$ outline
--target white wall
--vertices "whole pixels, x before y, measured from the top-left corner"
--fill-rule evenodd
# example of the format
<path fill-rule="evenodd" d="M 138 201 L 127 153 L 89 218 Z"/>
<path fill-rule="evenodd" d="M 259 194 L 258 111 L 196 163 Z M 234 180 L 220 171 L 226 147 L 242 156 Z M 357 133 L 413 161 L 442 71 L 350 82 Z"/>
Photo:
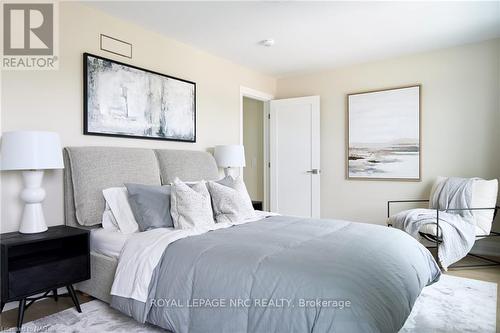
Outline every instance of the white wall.
<path fill-rule="evenodd" d="M 500 86 L 499 81 L 500 39 L 491 41 L 371 63 L 357 65 L 319 73 L 278 79 L 276 96 L 283 98 L 312 95 L 321 95 L 321 132 L 322 204 L 321 215 L 326 218 L 339 218 L 381 224 L 385 222 L 387 200 L 427 198 L 433 178 L 439 175 L 492 178 L 500 178 L 500 142 L 498 138 L 500 131 Z M 410 182 L 345 180 L 346 122 L 346 94 L 357 92 L 415 84 L 422 83 L 422 182 Z"/>
<path fill-rule="evenodd" d="M 244 169 L 244 178 L 247 189 L 252 200 L 263 201 L 264 192 L 263 187 L 263 165 L 264 153 L 263 149 L 264 129 L 264 102 L 244 97 L 243 100 L 243 143 L 245 148 L 246 166 Z"/>
<path fill-rule="evenodd" d="M 22 71 L 2 72 L 1 83 L 1 127 L 2 131 L 33 129 L 59 132 L 64 146 L 100 145 L 203 150 L 218 144 L 235 144 L 239 142 L 240 85 L 271 94 L 275 92 L 275 79 L 245 68 L 124 21 L 77 3 L 61 2 L 60 7 L 60 66 L 58 71 Z M 83 122 L 82 52 L 88 52 L 181 78 L 197 82 L 197 140 L 196 144 L 119 138 L 110 138 L 82 135 Z M 18 172 L 2 172 L 1 232 L 15 231 L 18 227 L 22 206 L 18 196 L 22 186 L 21 177 Z M 46 172 L 44 184 L 48 196 L 43 205 L 48 226 L 63 223 L 63 204 L 62 171 Z M 113 55 L 99 50 L 99 37 L 101 33 L 125 40 L 133 44 L 134 56 L 132 60 Z"/>

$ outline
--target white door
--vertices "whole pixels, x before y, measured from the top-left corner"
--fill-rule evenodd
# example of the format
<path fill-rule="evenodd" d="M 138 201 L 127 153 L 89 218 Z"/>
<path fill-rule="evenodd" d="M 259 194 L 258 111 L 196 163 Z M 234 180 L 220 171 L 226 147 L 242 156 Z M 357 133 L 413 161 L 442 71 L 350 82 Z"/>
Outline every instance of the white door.
<path fill-rule="evenodd" d="M 286 215 L 319 218 L 320 214 L 320 100 L 319 96 L 304 97 L 270 101 L 270 211 Z"/>

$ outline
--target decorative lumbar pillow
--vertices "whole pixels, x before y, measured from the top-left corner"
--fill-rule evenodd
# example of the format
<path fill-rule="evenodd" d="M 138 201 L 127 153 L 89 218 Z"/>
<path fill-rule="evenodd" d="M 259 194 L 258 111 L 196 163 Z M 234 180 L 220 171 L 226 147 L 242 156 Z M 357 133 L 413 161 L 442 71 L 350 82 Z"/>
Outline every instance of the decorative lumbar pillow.
<path fill-rule="evenodd" d="M 135 184 L 125 184 L 128 192 L 128 197 L 131 208 L 139 227 L 139 231 L 146 231 L 152 229 L 173 227 L 173 222 L 170 213 L 170 207 L 171 185 L 160 186 Z"/>
<path fill-rule="evenodd" d="M 214 224 L 210 195 L 204 181 L 193 184 L 189 186 L 185 183 L 176 178 L 172 184 L 171 191 L 171 214 L 175 228 L 178 229 L 187 229 L 200 226 L 205 226 Z"/>
<path fill-rule="evenodd" d="M 471 203 L 471 208 L 492 208 L 496 206 L 498 191 L 498 179 L 486 180 L 474 177 L 472 186 Z M 494 214 L 494 209 L 489 210 L 475 210 L 471 212 L 475 218 L 476 226 L 482 231 L 481 234 L 486 235 L 490 233 Z M 431 189 L 430 199 L 433 197 L 440 184 L 449 178 L 440 176 L 436 180 Z"/>
<path fill-rule="evenodd" d="M 250 198 L 245 185 L 241 177 L 226 176 L 225 178 L 216 182 L 211 181 L 207 183 L 208 188 L 211 196 L 215 218 L 218 223 L 228 222 L 231 223 L 235 223 L 243 221 L 247 219 L 255 217 L 255 212 Z"/>
<path fill-rule="evenodd" d="M 114 187 L 103 190 L 103 194 L 106 202 L 109 206 L 117 224 L 119 229 L 121 233 L 128 234 L 137 232 L 139 228 L 132 211 L 129 203 L 128 198 L 127 189 L 124 187 Z"/>

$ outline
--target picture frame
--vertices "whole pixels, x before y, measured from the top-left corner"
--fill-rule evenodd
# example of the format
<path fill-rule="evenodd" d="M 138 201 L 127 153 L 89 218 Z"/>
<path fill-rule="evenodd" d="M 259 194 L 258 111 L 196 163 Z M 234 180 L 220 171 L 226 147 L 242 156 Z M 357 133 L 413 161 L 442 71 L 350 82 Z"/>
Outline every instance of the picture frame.
<path fill-rule="evenodd" d="M 346 101 L 347 108 L 346 117 L 347 128 L 346 133 L 346 179 L 352 180 L 417 181 L 421 181 L 421 87 L 420 83 L 415 85 L 404 86 L 347 94 Z"/>
<path fill-rule="evenodd" d="M 187 142 L 196 143 L 196 83 L 186 80 L 110 59 L 88 53 L 83 53 L 83 119 L 84 135 L 91 135 L 142 139 Z"/>

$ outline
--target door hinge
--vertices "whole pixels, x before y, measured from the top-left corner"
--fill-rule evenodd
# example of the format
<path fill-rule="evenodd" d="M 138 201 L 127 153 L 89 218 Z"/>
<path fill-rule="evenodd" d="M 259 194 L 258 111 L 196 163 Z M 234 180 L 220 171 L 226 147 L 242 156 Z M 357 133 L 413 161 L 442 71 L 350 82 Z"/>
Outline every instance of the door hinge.
<path fill-rule="evenodd" d="M 268 119 L 271 119 L 271 115 L 269 113 L 268 115 Z"/>
<path fill-rule="evenodd" d="M 268 167 L 270 168 L 271 167 L 271 163 L 269 161 L 268 163 Z"/>

